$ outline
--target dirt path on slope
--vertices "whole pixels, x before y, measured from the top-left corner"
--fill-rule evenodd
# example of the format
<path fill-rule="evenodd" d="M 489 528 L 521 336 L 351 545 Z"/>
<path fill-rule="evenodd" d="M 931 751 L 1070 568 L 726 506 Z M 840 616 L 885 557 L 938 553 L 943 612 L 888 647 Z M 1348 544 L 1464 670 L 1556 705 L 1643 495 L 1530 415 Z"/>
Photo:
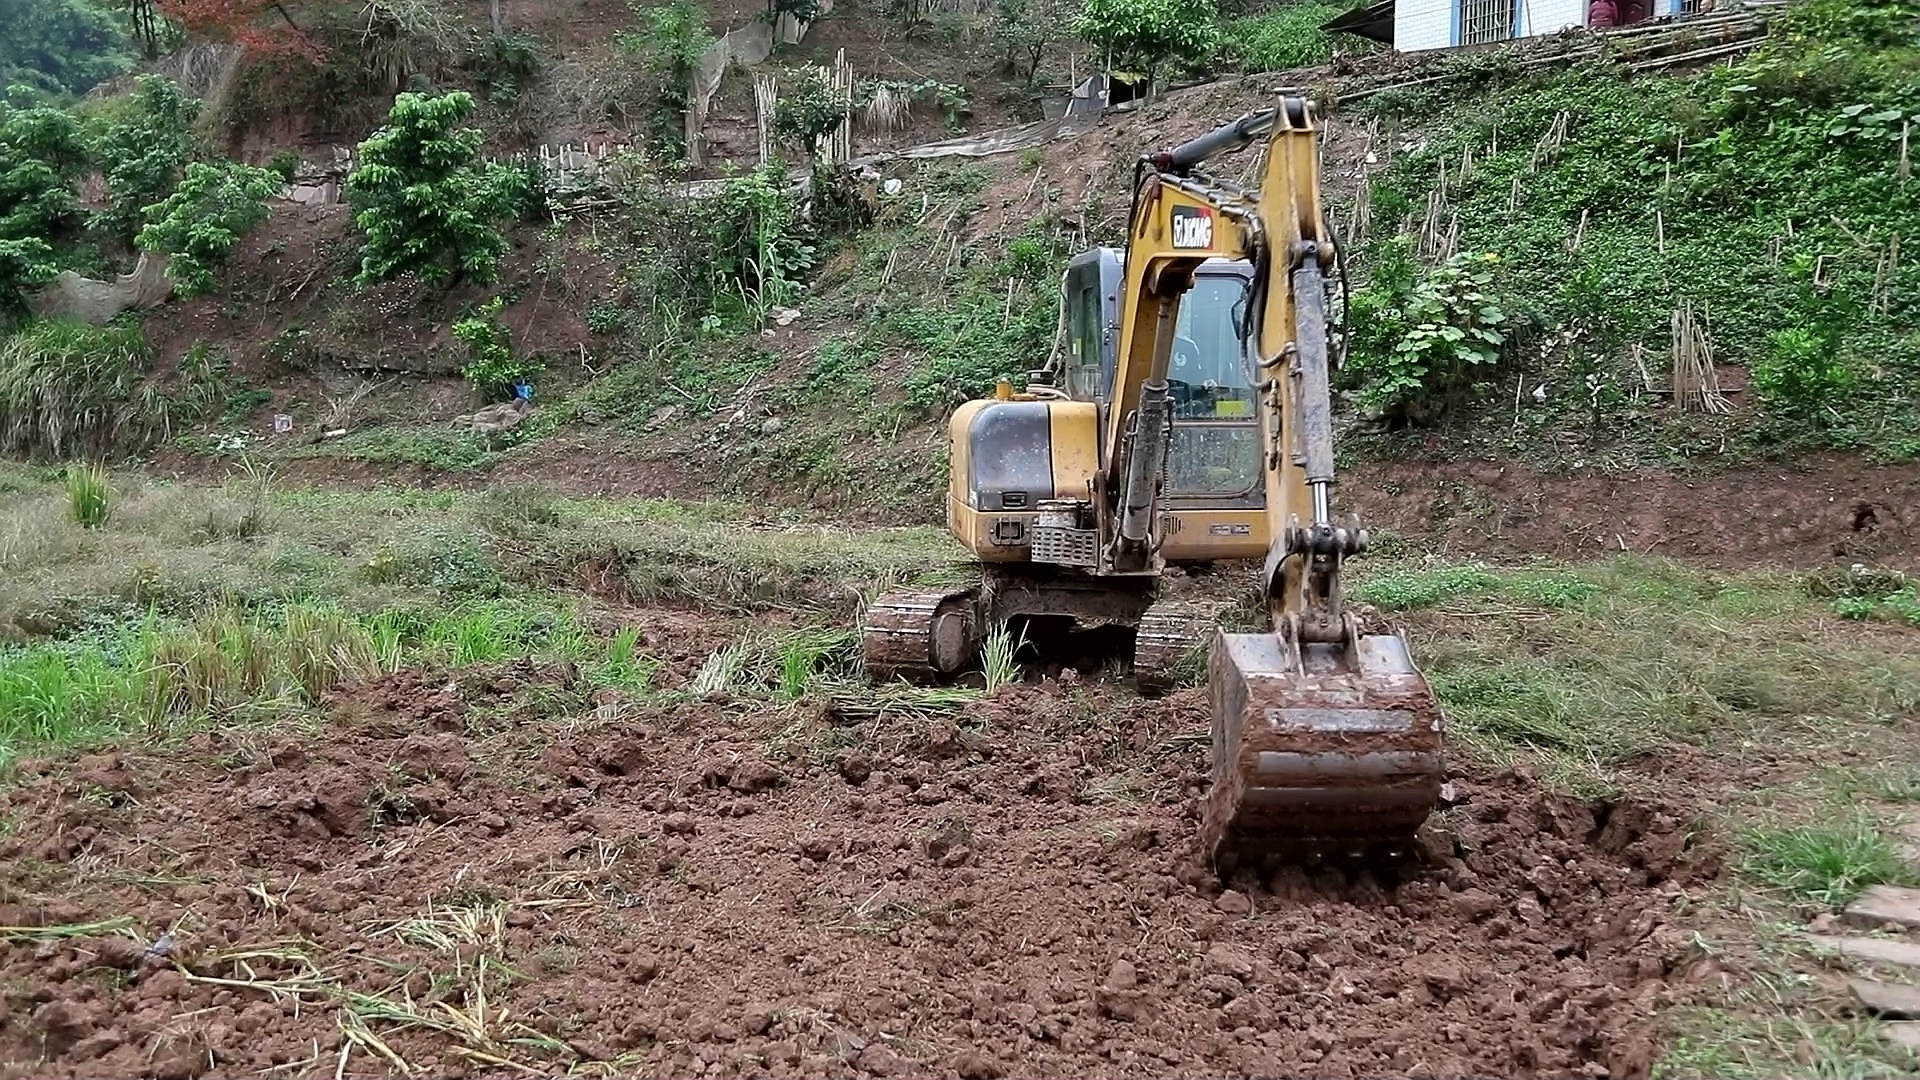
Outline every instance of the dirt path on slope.
<path fill-rule="evenodd" d="M 1532 556 L 1578 559 L 1629 551 L 1728 567 L 1806 567 L 1858 561 L 1920 571 L 1920 469 L 1912 465 L 1874 465 L 1855 458 L 1828 455 L 1787 464 L 1755 464 L 1715 473 L 1551 474 L 1516 462 L 1367 462 L 1343 474 L 1338 493 L 1342 512 L 1358 512 L 1367 526 L 1414 552 L 1489 558 Z M 490 473 L 449 473 L 328 459 L 295 459 L 275 465 L 286 482 L 322 486 L 366 487 L 390 483 L 479 491 L 500 484 L 539 484 L 576 497 L 709 499 L 717 494 L 681 464 L 575 448 L 562 451 L 537 450 Z M 227 461 L 170 454 L 156 467 L 159 473 L 201 482 L 227 476 Z M 914 518 L 871 509 L 866 524 L 939 524 L 939 493 L 928 493 L 927 512 Z M 772 505 L 793 506 L 793 496 L 775 493 Z M 849 512 L 836 507 L 835 519 L 848 520 Z"/>

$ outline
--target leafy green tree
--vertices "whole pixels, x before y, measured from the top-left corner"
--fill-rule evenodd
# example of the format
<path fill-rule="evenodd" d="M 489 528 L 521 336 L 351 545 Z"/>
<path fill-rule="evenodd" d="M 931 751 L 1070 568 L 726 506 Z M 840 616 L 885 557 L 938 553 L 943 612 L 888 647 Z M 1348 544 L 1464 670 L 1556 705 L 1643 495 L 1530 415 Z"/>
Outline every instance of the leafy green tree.
<path fill-rule="evenodd" d="M 1073 0 L 997 0 L 989 33 L 1002 52 L 1001 61 L 1031 87 L 1047 51 L 1069 35 L 1078 6 Z"/>
<path fill-rule="evenodd" d="M 132 65 L 134 57 L 113 12 L 93 0 L 0 0 L 0 85 L 23 84 L 50 94 L 82 94 L 104 80 L 120 75 Z"/>
<path fill-rule="evenodd" d="M 471 94 L 459 90 L 440 96 L 403 92 L 394 103 L 386 125 L 358 147 L 358 162 L 346 184 L 356 226 L 365 234 L 359 279 L 364 285 L 414 272 L 433 285 L 468 280 L 489 284 L 497 278 L 499 260 L 509 246 L 498 223 L 513 217 L 524 196 L 525 175 L 509 166 L 485 162 L 481 155 L 483 136 L 479 129 L 460 126 L 475 110 Z"/>
<path fill-rule="evenodd" d="M 24 290 L 51 280 L 59 271 L 54 242 L 75 230 L 80 220 L 73 189 L 86 157 L 78 124 L 64 111 L 48 108 L 29 109 L 0 109 L 0 315 L 12 316 L 24 309 Z"/>
<path fill-rule="evenodd" d="M 196 162 L 189 165 L 179 186 L 167 200 L 146 209 L 147 224 L 138 236 L 139 247 L 171 256 L 166 273 L 182 297 L 209 293 L 215 286 L 214 269 L 229 258 L 241 238 L 268 218 L 268 200 L 282 185 L 281 177 L 273 171 L 233 162 L 214 164 Z"/>
<path fill-rule="evenodd" d="M 1078 36 L 1105 55 L 1114 75 L 1130 82 L 1143 78 L 1150 92 L 1155 78 L 1168 63 L 1198 64 L 1205 61 L 1220 44 L 1220 23 L 1214 0 L 1088 0 L 1075 26 Z"/>
<path fill-rule="evenodd" d="M 108 205 L 98 218 L 98 227 L 116 240 L 131 241 L 142 225 L 144 208 L 162 201 L 171 192 L 196 149 L 192 126 L 201 108 L 200 102 L 183 94 L 177 85 L 161 76 L 141 75 L 131 103 L 107 116 L 94 141 L 94 153 L 106 180 Z"/>
<path fill-rule="evenodd" d="M 633 92 L 639 110 L 646 115 L 654 148 L 675 157 L 684 156 L 686 149 L 682 118 L 691 105 L 690 90 L 696 62 L 716 41 L 706 28 L 706 14 L 690 0 L 673 0 L 653 6 L 634 0 L 635 28 L 620 34 L 615 41 L 622 51 L 638 60 L 644 74 Z"/>
<path fill-rule="evenodd" d="M 823 66 L 810 64 L 791 71 L 789 85 L 784 88 L 777 102 L 774 119 L 774 132 L 810 156 L 818 155 L 826 139 L 832 135 L 847 118 L 848 107 L 835 93 L 829 74 Z"/>

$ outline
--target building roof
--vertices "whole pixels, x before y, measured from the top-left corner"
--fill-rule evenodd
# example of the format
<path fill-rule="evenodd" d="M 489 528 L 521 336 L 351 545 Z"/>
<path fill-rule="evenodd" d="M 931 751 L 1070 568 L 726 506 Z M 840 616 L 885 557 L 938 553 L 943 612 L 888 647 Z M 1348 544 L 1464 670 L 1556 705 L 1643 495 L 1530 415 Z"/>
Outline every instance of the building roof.
<path fill-rule="evenodd" d="M 1395 0 L 1379 0 L 1371 4 L 1358 6 L 1323 23 L 1321 29 L 1331 32 L 1347 32 L 1391 46 L 1394 45 L 1394 20 Z"/>

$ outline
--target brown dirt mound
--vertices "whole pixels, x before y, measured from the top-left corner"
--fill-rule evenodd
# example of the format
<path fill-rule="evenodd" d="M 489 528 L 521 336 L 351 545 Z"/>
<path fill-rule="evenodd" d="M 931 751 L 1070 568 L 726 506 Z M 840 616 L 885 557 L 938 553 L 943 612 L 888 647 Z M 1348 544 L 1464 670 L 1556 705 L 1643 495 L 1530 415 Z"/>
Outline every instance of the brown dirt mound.
<path fill-rule="evenodd" d="M 507 1058 L 542 1072 L 581 1060 L 658 1075 L 841 1076 L 1163 1075 L 1646 1076 L 1654 1044 L 1649 1009 L 1672 993 L 1686 940 L 1666 914 L 1672 894 L 1713 866 L 1687 842 L 1682 814 L 1640 803 L 1592 806 L 1548 794 L 1526 777 L 1466 778 L 1426 844 L 1428 862 L 1401 881 L 1293 872 L 1226 890 L 1195 862 L 1196 797 L 1205 789 L 1204 701 L 1192 691 L 1152 704 L 1096 686 L 1013 689 L 959 717 L 834 727 L 795 711 L 717 702 L 666 712 L 596 696 L 598 719 L 539 722 L 530 702 L 559 699 L 570 717 L 590 693 L 568 670 L 524 668 L 458 679 L 408 673 L 341 694 L 324 737 L 204 737 L 176 758 L 100 755 L 63 769 L 38 767 L 0 805 L 15 830 L 0 842 L 0 926 L 45 926 L 130 917 L 126 931 L 0 944 L 0 1072 L 39 1077 L 239 1077 L 293 1062 L 327 1075 L 381 1076 L 402 1058 L 422 1075 L 459 1076 Z"/>

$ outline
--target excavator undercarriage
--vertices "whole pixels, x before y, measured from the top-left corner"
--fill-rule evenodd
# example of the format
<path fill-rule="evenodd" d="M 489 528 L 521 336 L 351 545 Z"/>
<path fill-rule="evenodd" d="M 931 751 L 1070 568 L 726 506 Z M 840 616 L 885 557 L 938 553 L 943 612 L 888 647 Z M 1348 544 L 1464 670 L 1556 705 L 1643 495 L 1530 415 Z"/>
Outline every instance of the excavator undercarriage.
<path fill-rule="evenodd" d="M 1005 626 L 1017 645 L 1031 649 L 1044 663 L 1081 669 L 1119 666 L 1130 658 L 1133 683 L 1142 695 L 1157 696 L 1174 688 L 1183 677 L 1204 674 L 1203 658 L 1217 617 L 1228 603 L 1158 597 L 1152 580 L 1103 581 L 1037 566 L 987 567 L 984 585 L 969 588 L 896 590 L 880 596 L 867 608 L 862 640 L 865 665 L 872 678 L 936 684 L 953 680 L 976 664 L 988 633 L 992 627 Z"/>

